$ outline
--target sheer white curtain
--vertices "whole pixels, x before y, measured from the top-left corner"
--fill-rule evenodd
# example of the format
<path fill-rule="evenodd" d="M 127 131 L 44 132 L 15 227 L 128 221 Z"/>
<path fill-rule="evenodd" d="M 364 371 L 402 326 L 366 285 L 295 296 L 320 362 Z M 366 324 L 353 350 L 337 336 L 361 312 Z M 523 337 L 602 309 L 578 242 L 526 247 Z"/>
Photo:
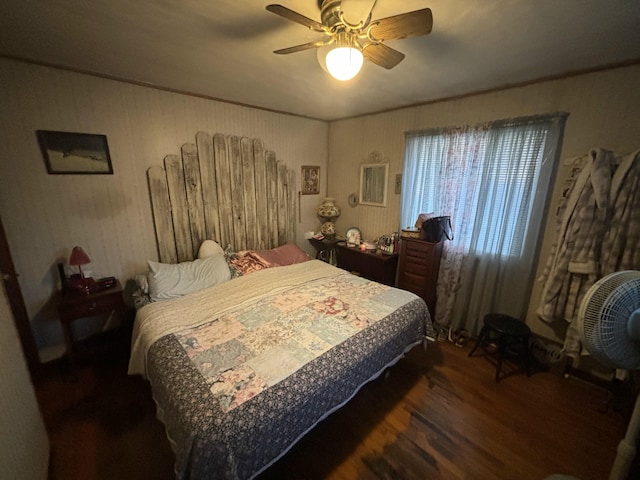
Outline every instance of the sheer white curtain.
<path fill-rule="evenodd" d="M 439 325 L 468 330 L 473 334 L 478 334 L 484 314 L 495 312 L 505 313 L 521 318 L 526 313 L 538 250 L 538 243 L 552 177 L 555 172 L 566 114 L 558 114 L 493 122 L 473 127 L 439 129 L 406 134 L 405 162 L 403 174 L 401 228 L 413 225 L 420 212 L 451 216 L 455 240 L 445 242 L 438 283 L 438 297 L 435 318 Z"/>

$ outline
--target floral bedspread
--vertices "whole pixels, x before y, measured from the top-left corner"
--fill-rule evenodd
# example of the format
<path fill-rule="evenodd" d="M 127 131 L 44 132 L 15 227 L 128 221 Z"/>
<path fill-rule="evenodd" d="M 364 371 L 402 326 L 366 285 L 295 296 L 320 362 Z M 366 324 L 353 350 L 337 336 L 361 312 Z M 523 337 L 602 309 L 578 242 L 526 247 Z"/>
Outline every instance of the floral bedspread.
<path fill-rule="evenodd" d="M 252 478 L 276 460 L 319 421 L 348 401 L 362 385 L 379 374 L 431 331 L 431 321 L 424 301 L 411 293 L 366 280 L 336 269 L 336 275 L 310 280 L 243 303 L 201 323 L 176 330 L 154 342 L 147 354 L 147 375 L 151 382 L 158 409 L 176 453 L 176 473 L 179 478 Z"/>

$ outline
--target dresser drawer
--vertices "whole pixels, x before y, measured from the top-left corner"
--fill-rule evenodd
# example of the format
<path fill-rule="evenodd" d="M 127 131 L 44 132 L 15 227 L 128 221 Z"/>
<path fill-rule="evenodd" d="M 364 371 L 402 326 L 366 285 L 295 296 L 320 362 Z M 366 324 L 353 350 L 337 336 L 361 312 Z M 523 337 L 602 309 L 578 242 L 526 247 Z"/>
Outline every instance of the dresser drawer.
<path fill-rule="evenodd" d="M 349 247 L 339 244 L 336 247 L 338 267 L 359 275 L 365 278 L 384 284 L 391 286 L 395 286 L 396 280 L 396 273 L 399 255 L 395 254 L 391 255 L 366 252 L 357 248 Z"/>
<path fill-rule="evenodd" d="M 442 249 L 442 243 L 432 243 L 417 239 L 409 239 L 403 238 L 401 241 L 398 283 L 399 287 L 416 294 L 423 298 L 427 304 L 432 315 L 434 315 L 436 299 L 436 287 Z"/>
<path fill-rule="evenodd" d="M 414 292 L 415 293 L 419 293 L 422 295 L 428 283 L 423 275 L 418 275 L 405 272 L 402 277 L 401 281 L 402 287 Z"/>
<path fill-rule="evenodd" d="M 429 269 L 429 262 L 424 259 L 419 259 L 412 257 L 407 257 L 405 266 L 404 267 L 404 272 L 408 273 L 412 273 L 416 275 L 425 276 Z"/>
<path fill-rule="evenodd" d="M 434 250 L 432 244 L 424 242 L 419 243 L 411 241 L 408 241 L 403 244 L 402 250 L 407 268 L 415 272 L 423 272 L 430 269 L 433 262 Z"/>
<path fill-rule="evenodd" d="M 119 290 L 110 295 L 105 295 L 81 302 L 77 303 L 70 303 L 61 307 L 59 312 L 62 318 L 67 319 L 71 319 L 94 316 L 103 313 L 108 313 L 115 309 L 122 309 L 123 305 L 122 294 Z"/>
<path fill-rule="evenodd" d="M 404 241 L 407 255 L 423 257 L 430 254 L 433 249 L 433 244 L 426 242 L 422 242 L 407 240 Z"/>

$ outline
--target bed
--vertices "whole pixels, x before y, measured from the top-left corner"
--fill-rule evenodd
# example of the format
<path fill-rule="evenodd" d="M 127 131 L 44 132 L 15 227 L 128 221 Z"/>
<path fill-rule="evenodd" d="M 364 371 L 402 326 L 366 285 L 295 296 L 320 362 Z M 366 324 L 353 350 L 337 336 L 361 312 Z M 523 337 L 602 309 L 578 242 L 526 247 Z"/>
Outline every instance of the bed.
<path fill-rule="evenodd" d="M 412 293 L 369 281 L 307 256 L 288 239 L 295 226 L 295 176 L 282 166 L 273 169 L 282 184 L 275 210 L 280 219 L 261 229 L 263 234 L 247 235 L 248 224 L 244 226 L 242 249 L 222 248 L 220 242 L 204 255 L 201 250 L 212 240 L 174 231 L 179 222 L 171 218 L 173 232 L 167 236 L 155 221 L 160 262 L 150 262 L 150 284 L 157 282 L 154 301 L 138 309 L 134 326 L 129 373 L 142 375 L 150 381 L 158 412 L 176 456 L 175 477 L 182 479 L 227 478 L 254 478 L 276 461 L 319 422 L 350 400 L 363 385 L 375 378 L 433 333 L 429 313 L 424 301 Z M 174 244 L 190 236 L 191 254 L 176 255 L 181 247 L 162 248 L 160 239 L 172 238 Z M 181 290 L 183 282 L 168 281 L 177 270 L 210 282 L 190 284 Z M 243 150 L 252 153 L 252 162 L 264 162 L 270 156 L 262 147 Z M 161 176 L 157 170 L 150 175 L 150 193 L 154 205 L 154 192 L 169 192 L 151 186 Z M 219 141 L 256 145 L 256 141 L 246 142 L 219 135 Z M 168 286 L 170 292 L 178 285 L 177 293 L 161 299 Z M 165 168 L 165 176 L 175 175 L 176 167 Z M 254 211 L 256 207 L 242 205 L 243 212 Z M 230 228 L 226 238 L 239 240 Z M 233 148 L 219 148 L 208 151 L 229 152 Z M 215 183 L 224 182 L 226 177 L 218 176 Z M 172 215 L 181 209 L 171 208 Z M 214 154 L 214 163 L 221 159 Z"/>

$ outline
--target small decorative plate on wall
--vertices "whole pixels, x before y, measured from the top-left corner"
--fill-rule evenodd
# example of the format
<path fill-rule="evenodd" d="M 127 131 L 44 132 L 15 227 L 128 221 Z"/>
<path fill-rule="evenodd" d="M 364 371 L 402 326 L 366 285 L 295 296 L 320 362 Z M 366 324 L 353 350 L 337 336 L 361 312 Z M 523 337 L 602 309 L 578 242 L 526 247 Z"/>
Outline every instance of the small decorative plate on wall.
<path fill-rule="evenodd" d="M 347 246 L 352 247 L 359 246 L 361 242 L 362 236 L 360 230 L 356 227 L 350 227 L 346 232 L 346 240 Z"/>
<path fill-rule="evenodd" d="M 355 207 L 358 205 L 359 201 L 358 195 L 355 193 L 353 193 L 349 195 L 348 199 L 348 203 L 350 207 Z"/>

